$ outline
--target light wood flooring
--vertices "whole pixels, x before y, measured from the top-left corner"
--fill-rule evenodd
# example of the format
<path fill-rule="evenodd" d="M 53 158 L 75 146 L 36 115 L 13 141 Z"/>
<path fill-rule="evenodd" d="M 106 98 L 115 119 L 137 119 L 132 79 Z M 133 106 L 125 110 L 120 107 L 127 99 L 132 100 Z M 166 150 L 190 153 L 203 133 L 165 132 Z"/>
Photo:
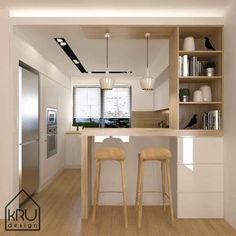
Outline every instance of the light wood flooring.
<path fill-rule="evenodd" d="M 22 236 L 29 235 L 52 236 L 126 236 L 236 236 L 236 231 L 232 229 L 232 227 L 223 220 L 176 220 L 174 228 L 170 223 L 169 212 L 164 212 L 162 207 L 143 207 L 143 220 L 141 229 L 137 229 L 137 215 L 134 207 L 128 207 L 128 212 L 129 228 L 125 229 L 124 225 L 123 208 L 121 207 L 103 206 L 98 208 L 96 220 L 96 224 L 91 224 L 91 219 L 82 221 L 82 227 L 80 223 L 80 170 L 65 170 L 53 183 L 40 193 L 34 196 L 34 198 L 41 207 L 41 232 L 4 232 L 4 222 L 1 220 L 0 227 L 0 236 Z"/>

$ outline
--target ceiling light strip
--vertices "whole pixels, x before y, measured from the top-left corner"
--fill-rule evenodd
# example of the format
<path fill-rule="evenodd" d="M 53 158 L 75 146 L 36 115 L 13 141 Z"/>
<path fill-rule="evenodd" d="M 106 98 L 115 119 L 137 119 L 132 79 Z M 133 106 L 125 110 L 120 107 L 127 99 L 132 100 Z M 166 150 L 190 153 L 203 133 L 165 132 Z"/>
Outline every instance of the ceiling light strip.
<path fill-rule="evenodd" d="M 81 63 L 80 61 L 70 47 L 64 38 L 54 38 L 55 40 L 58 44 L 63 50 L 71 60 L 75 66 L 79 69 L 81 73 L 88 73 Z"/>

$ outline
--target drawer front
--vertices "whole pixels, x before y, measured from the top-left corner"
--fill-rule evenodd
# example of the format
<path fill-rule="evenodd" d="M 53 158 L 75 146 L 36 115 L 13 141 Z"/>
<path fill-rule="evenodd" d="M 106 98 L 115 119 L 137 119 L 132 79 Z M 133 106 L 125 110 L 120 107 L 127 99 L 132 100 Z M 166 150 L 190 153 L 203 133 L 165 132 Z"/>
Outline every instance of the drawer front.
<path fill-rule="evenodd" d="M 177 218 L 223 218 L 223 193 L 181 193 L 179 194 L 178 195 L 178 202 L 177 207 L 178 205 L 177 214 Z"/>
<path fill-rule="evenodd" d="M 184 192 L 223 192 L 223 165 L 217 165 L 219 164 L 214 165 L 210 164 L 212 165 L 178 165 L 178 191 L 179 193 Z"/>
<path fill-rule="evenodd" d="M 221 164 L 224 162 L 223 153 L 223 138 L 217 138 L 213 137 L 207 138 L 200 138 L 185 137 L 181 138 L 178 138 L 178 163 L 191 164 L 191 163 L 195 164 L 200 163 L 200 164 L 209 163 L 216 163 Z"/>

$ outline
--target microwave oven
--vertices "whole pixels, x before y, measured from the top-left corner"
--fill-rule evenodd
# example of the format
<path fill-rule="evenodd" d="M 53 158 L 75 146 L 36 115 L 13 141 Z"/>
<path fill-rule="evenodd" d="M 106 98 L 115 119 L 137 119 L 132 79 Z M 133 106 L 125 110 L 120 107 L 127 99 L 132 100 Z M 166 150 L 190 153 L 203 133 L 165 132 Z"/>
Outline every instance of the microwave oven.
<path fill-rule="evenodd" d="M 47 108 L 47 125 L 50 126 L 56 126 L 57 124 L 57 109 L 53 108 Z"/>

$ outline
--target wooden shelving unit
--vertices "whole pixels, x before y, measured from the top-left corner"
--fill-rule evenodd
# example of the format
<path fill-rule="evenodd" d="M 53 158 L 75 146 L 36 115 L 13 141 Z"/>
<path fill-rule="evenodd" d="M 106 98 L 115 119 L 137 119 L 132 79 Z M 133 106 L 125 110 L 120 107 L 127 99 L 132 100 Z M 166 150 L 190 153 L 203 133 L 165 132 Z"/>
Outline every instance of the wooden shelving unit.
<path fill-rule="evenodd" d="M 215 132 L 216 136 L 220 133 L 221 135 L 223 130 L 203 130 L 202 115 L 206 112 L 213 110 L 219 110 L 223 113 L 223 57 L 222 31 L 222 27 L 217 27 L 212 26 L 206 27 L 195 26 L 191 27 L 183 27 L 178 27 L 177 38 L 177 44 L 178 48 L 177 53 L 177 83 L 176 87 L 177 91 L 181 88 L 187 88 L 191 91 L 190 102 L 180 102 L 178 94 L 177 95 L 177 107 L 176 114 L 177 118 L 176 121 L 178 129 L 183 129 L 190 120 L 194 114 L 197 114 L 198 122 L 196 126 L 192 129 L 188 131 L 199 130 L 206 132 Z M 205 61 L 214 61 L 216 66 L 215 72 L 215 76 L 210 77 L 203 74 L 200 76 L 179 76 L 179 56 L 184 56 L 182 55 L 186 55 L 190 57 L 195 56 L 200 60 Z M 203 85 L 210 85 L 212 92 L 212 102 L 193 102 L 193 92 L 201 87 Z M 193 36 L 195 40 L 196 51 L 184 51 L 182 47 L 184 38 L 188 36 Z M 217 49 L 214 51 L 210 51 L 205 48 L 205 41 L 204 37 L 208 37 L 213 45 Z M 221 118 L 221 128 L 223 122 Z"/>

